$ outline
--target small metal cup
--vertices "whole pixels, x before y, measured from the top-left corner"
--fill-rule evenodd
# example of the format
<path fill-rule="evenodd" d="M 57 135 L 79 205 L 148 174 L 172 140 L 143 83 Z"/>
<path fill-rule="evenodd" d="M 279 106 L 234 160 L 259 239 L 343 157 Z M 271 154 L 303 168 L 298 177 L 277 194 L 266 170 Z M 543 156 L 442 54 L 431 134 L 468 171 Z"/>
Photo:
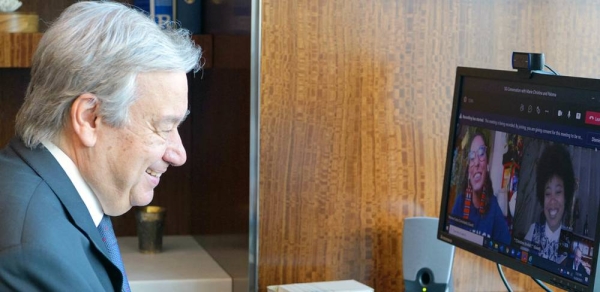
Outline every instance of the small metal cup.
<path fill-rule="evenodd" d="M 157 206 L 147 206 L 143 207 L 136 208 L 136 221 L 139 246 L 139 251 L 142 253 L 160 253 L 162 250 L 162 244 L 164 224 L 166 212 L 166 208 Z"/>

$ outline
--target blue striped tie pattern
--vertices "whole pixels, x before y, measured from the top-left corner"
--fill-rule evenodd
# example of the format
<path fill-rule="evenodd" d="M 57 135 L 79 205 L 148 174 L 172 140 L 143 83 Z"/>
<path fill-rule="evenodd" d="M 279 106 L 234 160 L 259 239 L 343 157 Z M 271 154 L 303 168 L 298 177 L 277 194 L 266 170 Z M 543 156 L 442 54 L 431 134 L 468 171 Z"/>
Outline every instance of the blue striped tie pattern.
<path fill-rule="evenodd" d="M 128 281 L 117 240 L 115 235 L 111 221 L 109 216 L 105 215 L 104 216 L 99 225 L 98 228 L 103 241 L 108 249 L 108 254 L 110 259 L 121 271 L 123 275 L 123 285 L 121 291 L 130 292 L 129 282 Z"/>

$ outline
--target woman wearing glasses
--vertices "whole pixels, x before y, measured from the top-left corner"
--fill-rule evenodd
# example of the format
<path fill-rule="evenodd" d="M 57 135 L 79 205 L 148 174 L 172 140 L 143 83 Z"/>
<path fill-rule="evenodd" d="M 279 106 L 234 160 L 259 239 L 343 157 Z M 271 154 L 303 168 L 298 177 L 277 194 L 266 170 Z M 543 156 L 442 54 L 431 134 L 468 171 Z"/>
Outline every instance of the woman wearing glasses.
<path fill-rule="evenodd" d="M 454 218 L 458 219 L 462 226 L 468 230 L 484 237 L 500 243 L 510 244 L 511 237 L 506 220 L 499 206 L 493 191 L 492 183 L 489 173 L 489 139 L 486 134 L 476 129 L 471 138 L 467 158 L 467 169 L 463 184 L 462 191 L 458 192 L 454 206 L 451 213 Z"/>

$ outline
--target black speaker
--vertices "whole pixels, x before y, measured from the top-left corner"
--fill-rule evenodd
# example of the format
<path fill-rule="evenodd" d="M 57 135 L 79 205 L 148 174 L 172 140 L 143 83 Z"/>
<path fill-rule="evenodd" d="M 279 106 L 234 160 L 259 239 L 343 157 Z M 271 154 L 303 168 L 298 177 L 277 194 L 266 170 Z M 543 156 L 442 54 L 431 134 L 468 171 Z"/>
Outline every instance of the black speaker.
<path fill-rule="evenodd" d="M 429 217 L 413 217 L 404 219 L 403 236 L 403 274 L 405 291 L 434 292 L 439 291 L 448 292 L 453 291 L 451 272 L 454 258 L 455 247 L 437 239 L 438 218 Z"/>

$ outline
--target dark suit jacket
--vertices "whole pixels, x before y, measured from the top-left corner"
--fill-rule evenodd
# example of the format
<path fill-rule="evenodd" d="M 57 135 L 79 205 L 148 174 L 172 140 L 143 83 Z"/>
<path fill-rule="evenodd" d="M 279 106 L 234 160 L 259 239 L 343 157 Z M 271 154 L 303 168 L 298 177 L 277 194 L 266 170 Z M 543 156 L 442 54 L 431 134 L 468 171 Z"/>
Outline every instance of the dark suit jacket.
<path fill-rule="evenodd" d="M 575 262 L 573 257 L 569 257 L 567 263 L 567 267 L 573 271 L 576 272 L 580 273 L 582 275 L 587 275 L 587 273 L 583 264 L 578 264 L 580 265 L 576 268 L 573 266 L 575 266 Z"/>
<path fill-rule="evenodd" d="M 87 208 L 69 178 L 55 159 L 46 148 L 40 147 L 33 150 L 26 148 L 19 139 L 13 138 L 7 147 L 0 151 L 0 291 L 120 291 L 123 279 L 122 275 L 116 266 L 112 264 L 107 256 L 107 250 Z"/>

